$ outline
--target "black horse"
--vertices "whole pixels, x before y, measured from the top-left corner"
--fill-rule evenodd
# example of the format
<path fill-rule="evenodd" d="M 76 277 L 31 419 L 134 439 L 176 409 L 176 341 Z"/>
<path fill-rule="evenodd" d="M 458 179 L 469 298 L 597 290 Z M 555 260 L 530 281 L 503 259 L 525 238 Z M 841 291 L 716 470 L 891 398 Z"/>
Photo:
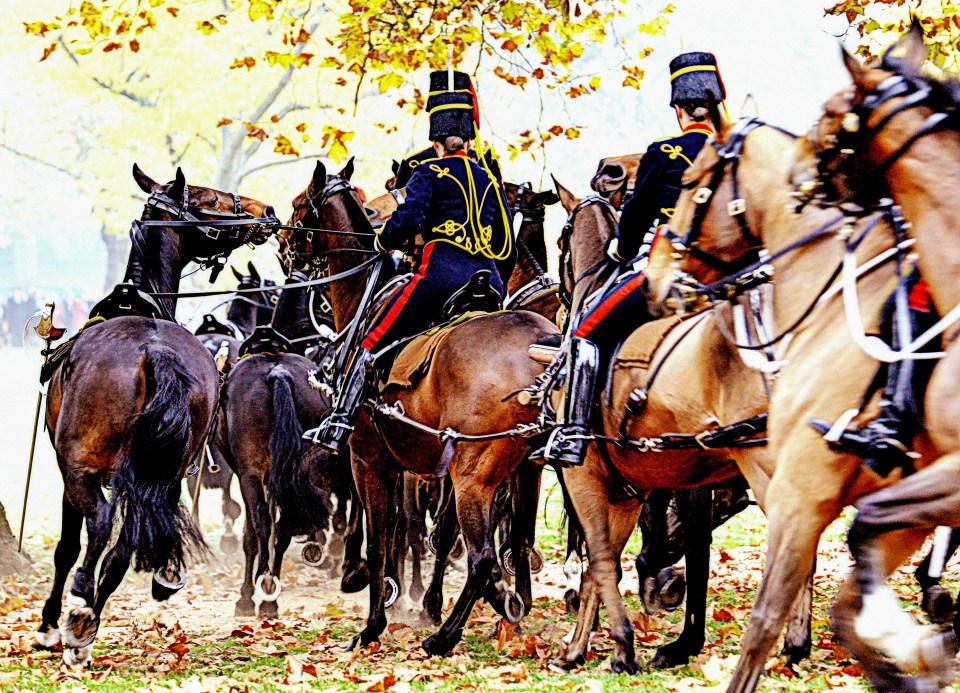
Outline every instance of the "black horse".
<path fill-rule="evenodd" d="M 183 586 L 182 570 L 190 552 L 203 546 L 202 538 L 180 503 L 180 480 L 189 464 L 198 457 L 214 418 L 220 380 L 213 359 L 193 335 L 174 321 L 179 276 L 189 262 L 202 259 L 212 264 L 245 242 L 263 243 L 267 236 L 255 219 L 273 218 L 272 208 L 258 201 L 187 184 L 179 168 L 174 182 L 159 185 L 134 166 L 134 179 L 149 196 L 140 222 L 134 224 L 124 287 L 94 308 L 93 316 L 105 318 L 122 312 L 127 314 L 89 326 L 77 335 L 69 352 L 56 363 L 50 381 L 46 420 L 64 482 L 62 533 L 55 554 L 55 576 L 51 594 L 44 607 L 37 639 L 41 646 L 52 646 L 62 638 L 64 660 L 68 665 L 89 663 L 104 604 L 120 583 L 136 553 L 135 569 L 154 572 L 154 596 L 164 599 Z M 62 594 L 68 574 L 80 553 L 80 527 L 85 521 L 88 537 L 86 553 L 68 596 L 68 612 L 63 629 L 58 629 Z M 104 557 L 97 581 L 96 566 L 111 540 L 115 521 L 120 525 L 119 537 Z M 175 295 L 156 300 L 140 291 Z M 102 490 L 108 483 L 112 492 L 108 502 Z"/>

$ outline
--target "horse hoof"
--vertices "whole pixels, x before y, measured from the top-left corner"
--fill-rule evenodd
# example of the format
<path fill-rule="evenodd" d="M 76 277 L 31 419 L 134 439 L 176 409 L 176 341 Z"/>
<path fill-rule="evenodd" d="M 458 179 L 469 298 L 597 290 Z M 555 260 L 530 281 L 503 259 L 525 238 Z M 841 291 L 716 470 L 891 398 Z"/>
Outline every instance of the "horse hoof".
<path fill-rule="evenodd" d="M 309 541 L 301 548 L 301 559 L 304 564 L 311 567 L 318 567 L 323 563 L 325 556 L 323 547 L 317 541 Z"/>
<path fill-rule="evenodd" d="M 91 608 L 87 606 L 84 599 L 71 594 L 67 597 L 67 613 L 64 627 L 61 632 L 65 655 L 67 649 L 81 649 L 91 647 L 96 637 L 99 626 L 99 620 Z"/>
<path fill-rule="evenodd" d="M 922 608 L 929 618 L 932 623 L 942 624 L 950 622 L 954 615 L 954 602 L 950 593 L 944 588 L 939 585 L 935 585 L 923 591 L 921 603 Z"/>
<path fill-rule="evenodd" d="M 623 661 L 615 659 L 610 666 L 613 673 L 621 674 L 636 675 L 640 673 L 640 669 L 635 661 Z"/>
<path fill-rule="evenodd" d="M 547 667 L 556 673 L 565 674 L 584 665 L 586 661 L 584 657 L 580 656 L 571 660 L 563 659 L 555 659 L 548 663 Z"/>
<path fill-rule="evenodd" d="M 530 569 L 531 573 L 535 575 L 540 573 L 543 569 L 545 564 L 544 557 L 540 550 L 536 548 L 533 548 L 529 557 Z"/>
<path fill-rule="evenodd" d="M 687 664 L 689 660 L 689 657 L 684 657 L 680 660 L 668 654 L 658 651 L 651 660 L 649 664 L 650 668 L 660 670 L 673 668 Z"/>
<path fill-rule="evenodd" d="M 664 569 L 658 574 L 656 579 L 658 596 L 659 603 L 665 611 L 671 612 L 680 607 L 684 599 L 686 588 L 685 572 L 679 569 L 669 567 Z"/>
<path fill-rule="evenodd" d="M 422 648 L 428 655 L 435 656 L 445 656 L 451 651 L 452 646 L 447 644 L 446 641 L 437 634 L 436 634 L 424 640 L 422 644 Z"/>
<path fill-rule="evenodd" d="M 186 582 L 185 575 L 179 569 L 164 569 L 154 573 L 152 580 L 152 595 L 155 600 L 160 601 L 165 601 L 185 586 Z"/>
<path fill-rule="evenodd" d="M 65 647 L 62 656 L 63 662 L 69 667 L 79 666 L 83 667 L 87 667 L 90 663 L 92 659 L 92 654 L 93 644 L 81 647 Z"/>
<path fill-rule="evenodd" d="M 503 551 L 501 553 L 501 563 L 504 570 L 509 576 L 516 576 L 515 566 L 513 560 L 513 556 L 512 549 L 508 547 Z"/>
<path fill-rule="evenodd" d="M 466 552 L 466 548 L 462 537 L 458 537 L 458 538 L 452 549 L 450 553 L 450 558 L 455 561 L 460 559 L 464 556 Z"/>
<path fill-rule="evenodd" d="M 237 553 L 239 549 L 239 541 L 236 535 L 231 533 L 222 535 L 220 542 L 220 549 L 222 553 L 228 556 L 231 556 Z"/>
<path fill-rule="evenodd" d="M 352 638 L 343 645 L 342 648 L 345 651 L 349 652 L 355 650 L 359 644 L 360 640 L 360 634 Z"/>
<path fill-rule="evenodd" d="M 254 598 L 259 601 L 264 602 L 273 602 L 277 600 L 282 590 L 282 586 L 279 577 L 268 574 L 262 574 L 256 579 L 255 586 Z"/>
<path fill-rule="evenodd" d="M 525 614 L 525 605 L 521 596 L 516 593 L 506 593 L 504 596 L 504 612 L 507 619 L 511 624 L 516 625 L 522 620 Z"/>
<path fill-rule="evenodd" d="M 811 651 L 811 647 L 810 643 L 805 643 L 801 645 L 785 645 L 781 651 L 779 657 L 783 666 L 787 668 L 791 668 L 810 657 Z"/>
<path fill-rule="evenodd" d="M 278 618 L 278 606 L 276 601 L 262 601 L 259 606 L 258 612 L 259 617 L 263 619 L 274 620 Z"/>
<path fill-rule="evenodd" d="M 348 593 L 353 593 L 358 592 L 364 589 L 368 586 L 370 581 L 368 568 L 366 562 L 362 560 L 357 567 L 350 570 L 345 570 L 341 580 L 341 591 Z"/>
<path fill-rule="evenodd" d="M 61 643 L 61 633 L 59 628 L 47 626 L 47 630 L 43 630 L 44 626 L 40 626 L 42 628 L 35 633 L 35 642 L 37 648 L 46 650 L 53 649 Z"/>
<path fill-rule="evenodd" d="M 400 595 L 400 589 L 398 583 L 391 577 L 386 577 L 384 583 L 385 596 L 384 597 L 384 608 L 389 608 L 396 602 Z"/>
<path fill-rule="evenodd" d="M 235 606 L 235 617 L 251 617 L 255 615 L 256 611 L 256 606 L 252 599 L 246 599 L 248 600 L 240 599 Z"/>
<path fill-rule="evenodd" d="M 934 677 L 939 686 L 946 687 L 951 683 L 955 675 L 954 666 L 955 658 L 958 651 L 958 639 L 952 631 L 946 631 L 934 635 L 925 639 L 920 648 L 920 658 L 923 669 Z"/>

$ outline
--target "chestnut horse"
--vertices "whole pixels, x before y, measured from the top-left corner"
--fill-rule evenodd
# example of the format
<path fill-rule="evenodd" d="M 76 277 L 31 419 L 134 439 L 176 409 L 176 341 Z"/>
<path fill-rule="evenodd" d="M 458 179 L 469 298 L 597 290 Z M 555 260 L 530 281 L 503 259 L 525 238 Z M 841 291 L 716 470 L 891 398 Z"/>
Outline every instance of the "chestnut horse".
<path fill-rule="evenodd" d="M 500 574 L 495 547 L 491 508 L 496 489 L 515 472 L 523 474 L 521 501 L 530 506 L 523 509 L 524 516 L 534 518 L 541 469 L 521 464 L 528 452 L 523 441 L 516 436 L 442 444 L 439 435 L 425 432 L 365 406 L 350 441 L 355 481 L 366 511 L 370 581 L 370 611 L 366 626 L 353 642 L 365 646 L 378 640 L 386 625 L 384 610 L 384 580 L 388 542 L 389 510 L 400 505 L 394 497 L 403 470 L 426 476 L 450 475 L 461 530 L 467 545 L 468 581 L 453 611 L 438 633 L 424 641 L 423 648 L 431 654 L 447 654 L 460 640 L 465 623 L 477 599 L 483 595 L 502 614 L 516 620 L 532 606 L 528 602 L 515 609 L 515 596 L 497 590 Z M 532 385 L 543 368 L 528 357 L 528 346 L 558 331 L 547 318 L 525 311 L 508 311 L 480 316 L 451 327 L 436 350 L 428 373 L 411 389 L 387 385 L 382 404 L 392 409 L 399 404 L 408 417 L 435 431 L 450 430 L 469 437 L 500 433 L 534 422 L 537 409 L 521 404 L 514 395 Z M 297 229 L 288 240 L 293 249 L 310 247 L 307 257 L 329 256 L 331 265 L 347 249 L 371 248 L 373 230 L 353 187 L 341 176 L 328 177 L 320 164 L 306 193 L 318 210 L 322 229 L 349 230 L 362 235 L 355 237 Z M 338 325 L 345 324 L 355 312 L 363 287 L 349 289 L 344 281 L 331 289 L 331 300 Z M 521 544 L 513 554 L 518 576 L 517 595 L 529 594 L 529 551 L 533 540 L 514 530 L 512 540 Z M 345 261 L 357 265 L 357 255 Z"/>
<path fill-rule="evenodd" d="M 813 565 L 820 535 L 848 504 L 895 481 L 895 475 L 885 480 L 861 463 L 861 458 L 832 450 L 809 423 L 815 417 L 837 422 L 845 413 L 858 408 L 877 372 L 877 364 L 851 339 L 842 303 L 836 296 L 820 301 L 827 289 L 823 279 L 839 263 L 843 247 L 836 239 L 857 238 L 856 259 L 861 264 L 892 248 L 894 237 L 885 219 L 876 217 L 847 226 L 836 211 L 807 206 L 795 214 L 787 160 L 795 145 L 795 137 L 750 118 L 720 130 L 715 147 L 705 147 L 685 176 L 686 187 L 670 225 L 677 235 L 673 242 L 680 269 L 700 278 L 704 272 L 703 257 L 733 263 L 762 245 L 769 249 L 776 278 L 773 306 L 775 322 L 793 333 L 781 359 L 785 361 L 770 403 L 769 450 L 776 465 L 765 492 L 769 531 L 767 557 L 761 584 L 742 644 L 742 653 L 728 691 L 753 691 L 804 579 Z M 858 633 L 853 621 L 859 599 L 857 584 L 850 579 L 837 597 L 834 625 L 836 635 L 863 666 L 873 684 L 883 690 L 918 690 L 931 684 L 924 671 L 911 678 L 881 656 Z M 867 317 L 867 331 L 877 332 L 879 313 L 895 274 L 889 262 L 859 277 L 860 313 Z M 914 531 L 883 542 L 887 567 L 897 566 L 921 544 L 926 531 Z M 925 651 L 931 669 L 942 665 L 945 652 Z M 920 435 L 916 443 L 926 453 L 930 442 Z"/>
<path fill-rule="evenodd" d="M 69 354 L 58 364 L 50 382 L 46 421 L 64 480 L 62 532 L 55 554 L 55 578 L 36 639 L 43 646 L 51 646 L 62 638 L 64 662 L 71 665 L 89 663 L 103 608 L 124 577 L 135 552 L 135 569 L 154 572 L 154 595 L 164 599 L 182 586 L 182 569 L 190 551 L 204 543 L 180 503 L 180 481 L 188 465 L 198 457 L 214 417 L 220 378 L 213 360 L 194 335 L 173 321 L 180 274 L 190 261 L 223 257 L 244 242 L 264 243 L 267 236 L 251 219 L 268 217 L 275 223 L 272 208 L 258 201 L 187 184 L 179 168 L 174 182 L 158 185 L 134 165 L 134 179 L 148 196 L 141 224 L 136 224 L 125 279 L 143 291 L 175 295 L 158 299 L 160 319 L 136 316 L 117 317 L 90 326 L 79 333 Z M 67 598 L 68 610 L 64 628 L 58 629 L 63 587 L 80 550 L 80 528 L 85 521 L 88 538 L 86 553 Z M 119 537 L 103 559 L 97 581 L 96 565 L 109 544 L 115 518 L 120 523 Z M 240 222 L 236 228 L 205 228 L 212 218 L 213 225 Z M 192 228 L 177 228 L 184 218 L 199 220 Z M 108 483 L 112 491 L 110 502 L 105 499 L 102 488 Z"/>
<path fill-rule="evenodd" d="M 722 447 L 713 449 L 695 444 L 685 449 L 664 449 L 644 443 L 669 433 L 693 435 L 764 414 L 768 404 L 762 374 L 745 366 L 736 351 L 715 327 L 720 318 L 713 312 L 702 312 L 667 331 L 665 327 L 677 318 L 646 322 L 629 337 L 618 354 L 630 353 L 633 345 L 650 341 L 649 335 L 664 335 L 651 341 L 657 346 L 645 367 L 635 361 L 615 361 L 611 383 L 602 395 L 602 422 L 594 429 L 605 438 L 589 446 L 583 466 L 562 469 L 562 479 L 584 531 L 590 564 L 582 579 L 578 620 L 569 645 L 555 665 L 571 669 L 584 661 L 595 616 L 601 599 L 607 611 L 616 648 L 613 670 L 637 673 L 632 627 L 619 592 L 620 556 L 640 517 L 643 500 L 652 490 L 688 490 L 728 481 L 743 472 L 763 509 L 770 469 L 768 452 L 762 447 Z M 579 200 L 558 184 L 561 201 L 570 216 L 561 239 L 561 277 L 575 310 L 604 279 L 605 245 L 615 229 L 616 218 L 608 202 L 597 197 Z M 700 519 L 711 515 L 710 493 L 677 494 L 678 511 L 685 528 L 684 550 L 687 558 L 688 601 L 683 632 L 677 640 L 659 648 L 651 665 L 661 667 L 683 664 L 703 648 L 711 524 Z M 783 655 L 791 663 L 809 655 L 809 600 L 800 600 Z M 670 245 L 660 240 L 655 247 L 648 272 L 670 264 Z M 645 404 L 639 409 L 627 402 L 636 390 L 646 391 Z M 626 438 L 635 440 L 638 446 L 614 444 Z"/>
<path fill-rule="evenodd" d="M 960 132 L 954 116 L 960 101 L 960 86 L 922 76 L 919 69 L 929 53 L 920 26 L 915 22 L 907 33 L 884 53 L 880 65 L 865 67 L 845 52 L 843 58 L 854 86 L 832 97 L 824 104 L 824 114 L 801 144 L 794 169 L 794 182 L 810 180 L 809 175 L 823 180 L 817 195 L 829 202 L 851 198 L 864 205 L 875 204 L 881 197 L 892 197 L 901 207 L 917 241 L 920 268 L 940 315 L 946 315 L 960 303 L 960 282 L 957 277 L 960 242 L 956 222 L 960 209 L 960 201 L 946 182 L 960 174 Z M 960 471 L 960 413 L 955 396 L 960 378 L 960 350 L 956 345 L 956 327 L 945 332 L 946 354 L 935 367 L 926 395 L 925 426 L 940 456 L 914 475 L 858 501 L 859 512 L 848 539 L 855 557 L 857 590 L 851 588 L 835 607 L 835 619 L 855 622 L 857 632 L 904 669 L 914 668 L 919 658 L 927 668 L 942 667 L 940 684 L 950 683 L 950 650 L 944 651 L 938 635 L 920 627 L 901 611 L 883 580 L 896 565 L 897 530 L 931 531 L 936 525 L 960 526 L 960 495 L 956 492 Z M 929 556 L 916 571 L 921 584 L 936 582 L 919 574 L 929 568 Z M 925 590 L 925 608 L 935 606 L 928 597 Z M 887 682 L 878 676 L 877 688 Z"/>

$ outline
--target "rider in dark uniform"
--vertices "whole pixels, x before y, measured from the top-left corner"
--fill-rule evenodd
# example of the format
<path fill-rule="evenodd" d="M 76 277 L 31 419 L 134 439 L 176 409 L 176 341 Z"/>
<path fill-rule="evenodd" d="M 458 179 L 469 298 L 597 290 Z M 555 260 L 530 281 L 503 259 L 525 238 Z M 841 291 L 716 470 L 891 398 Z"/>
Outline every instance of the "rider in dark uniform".
<path fill-rule="evenodd" d="M 682 130 L 680 135 L 656 140 L 648 148 L 640 161 L 633 194 L 623 207 L 617 234 L 608 247 L 608 253 L 618 264 L 637 259 L 645 240 L 649 243 L 656 228 L 669 222 L 681 190 L 680 179 L 714 130 L 708 119 L 708 101 L 721 102 L 726 96 L 714 56 L 710 53 L 694 52 L 679 55 L 670 62 L 672 95 L 671 102 Z M 649 319 L 644 273 L 640 272 L 619 282 L 583 317 L 568 341 L 567 370 L 563 403 L 558 415 L 559 426 L 544 447 L 532 453 L 532 457 L 564 466 L 581 464 L 589 437 L 589 422 L 594 396 L 596 375 L 601 359 L 611 359 L 614 350 L 632 331 Z"/>
<path fill-rule="evenodd" d="M 504 285 L 497 270 L 497 263 L 514 255 L 509 213 L 502 187 L 496 176 L 467 156 L 468 145 L 475 138 L 474 96 L 461 90 L 432 89 L 430 105 L 430 137 L 434 144 L 434 157 L 420 161 L 406 185 L 407 196 L 385 225 L 377 231 L 376 248 L 385 252 L 403 247 L 420 235 L 425 243 L 413 277 L 385 306 L 363 340 L 341 385 L 333 412 L 319 427 L 303 435 L 333 452 L 341 451 L 352 429 L 376 353 L 400 339 L 426 329 L 437 316 L 448 299 L 480 270 L 491 270 L 491 284 L 503 297 Z M 447 84 L 448 73 L 444 71 L 431 74 L 431 85 Z M 462 73 L 454 73 L 455 80 L 470 79 Z"/>

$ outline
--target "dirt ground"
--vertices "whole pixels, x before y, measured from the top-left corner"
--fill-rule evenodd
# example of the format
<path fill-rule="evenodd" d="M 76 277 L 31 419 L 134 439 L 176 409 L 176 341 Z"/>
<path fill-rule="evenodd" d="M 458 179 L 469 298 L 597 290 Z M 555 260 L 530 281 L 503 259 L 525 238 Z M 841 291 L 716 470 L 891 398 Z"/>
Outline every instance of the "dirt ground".
<path fill-rule="evenodd" d="M 741 637 L 763 566 L 764 519 L 755 507 L 735 518 L 715 535 L 705 650 L 687 666 L 668 671 L 646 671 L 638 677 L 615 675 L 608 670 L 613 644 L 602 627 L 586 666 L 563 675 L 548 667 L 574 621 L 563 609 L 563 537 L 558 514 L 559 493 L 552 491 L 552 474 L 547 474 L 537 543 L 547 558 L 545 570 L 534 578 L 534 609 L 518 630 L 502 622 L 484 605 L 475 608 L 461 643 L 449 658 L 427 658 L 418 645 L 436 629 L 422 622 L 419 607 L 405 598 L 389 612 L 390 623 L 381 647 L 347 653 L 340 646 L 363 627 L 367 604 L 367 591 L 351 595 L 340 593 L 337 571 L 311 568 L 299 562 L 299 546 L 290 547 L 284 570 L 279 619 L 271 621 L 233 616 L 241 578 L 240 556 L 225 556 L 217 549 L 221 533 L 219 490 L 201 493 L 201 526 L 212 548 L 212 560 L 190 568 L 187 586 L 165 604 L 150 599 L 149 576 L 130 574 L 106 608 L 91 668 L 71 671 L 61 666 L 59 653 L 33 651 L 31 638 L 52 579 L 52 552 L 59 534 L 59 500 L 63 485 L 48 440 L 39 439 L 28 507 L 25 547 L 35 560 L 32 572 L 0 583 L 0 690 L 172 690 L 196 692 L 222 690 L 354 690 L 365 691 L 470 690 L 721 690 L 736 661 Z M 775 667 L 762 684 L 761 690 L 868 690 L 855 663 L 831 640 L 826 614 L 829 601 L 851 564 L 842 538 L 849 516 L 839 520 L 824 534 L 815 588 L 814 655 L 793 671 Z M 21 350 L 0 349 L 0 379 L 6 386 L 0 406 L 5 456 L 0 496 L 14 531 L 18 531 L 39 360 Z M 641 613 L 632 558 L 640 545 L 634 538 L 624 559 L 622 589 L 637 628 L 638 660 L 648 662 L 657 646 L 676 638 L 682 623 L 682 611 L 653 617 Z M 895 588 L 906 603 L 916 606 L 916 588 L 908 565 L 895 576 Z M 462 562 L 449 569 L 444 594 L 449 609 L 465 580 Z M 960 574 L 955 565 L 947 572 L 948 584 L 956 588 Z"/>

